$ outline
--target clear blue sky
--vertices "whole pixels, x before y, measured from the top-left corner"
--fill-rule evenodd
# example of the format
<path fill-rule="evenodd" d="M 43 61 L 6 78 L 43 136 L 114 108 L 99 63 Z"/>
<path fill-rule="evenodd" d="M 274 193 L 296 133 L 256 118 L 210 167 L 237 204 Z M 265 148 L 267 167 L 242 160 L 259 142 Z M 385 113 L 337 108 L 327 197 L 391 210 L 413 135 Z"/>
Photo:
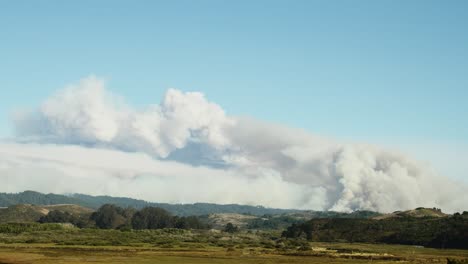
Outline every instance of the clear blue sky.
<path fill-rule="evenodd" d="M 109 78 L 109 89 L 126 97 L 136 107 L 158 102 L 168 87 L 204 92 L 210 100 L 220 104 L 229 114 L 251 116 L 305 129 L 323 135 L 346 139 L 401 145 L 412 141 L 468 146 L 468 1 L 298 1 L 252 1 L 30 1 L 0 1 L 0 137 L 11 137 L 12 131 L 9 115 L 16 107 L 30 107 L 36 105 L 55 90 L 90 74 Z"/>

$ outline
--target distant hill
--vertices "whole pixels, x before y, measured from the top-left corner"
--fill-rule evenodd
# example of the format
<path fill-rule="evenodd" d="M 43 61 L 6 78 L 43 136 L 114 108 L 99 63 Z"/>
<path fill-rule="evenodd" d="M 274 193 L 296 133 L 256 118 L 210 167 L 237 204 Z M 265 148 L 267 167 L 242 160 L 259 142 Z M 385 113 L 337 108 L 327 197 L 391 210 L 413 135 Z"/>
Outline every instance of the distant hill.
<path fill-rule="evenodd" d="M 215 229 L 222 229 L 229 223 L 231 223 L 238 227 L 243 228 L 247 226 L 249 222 L 253 220 L 258 219 L 258 217 L 250 215 L 239 214 L 233 213 L 216 213 L 218 214 L 213 214 L 209 215 L 208 219 L 207 219 L 210 226 Z"/>
<path fill-rule="evenodd" d="M 149 206 L 160 207 L 165 209 L 175 215 L 182 216 L 219 214 L 226 213 L 251 215 L 255 216 L 272 215 L 294 215 L 294 218 L 301 218 L 305 219 L 316 218 L 367 218 L 379 216 L 382 214 L 369 211 L 358 211 L 350 213 L 342 213 L 330 211 L 323 212 L 317 211 L 290 209 L 282 209 L 268 208 L 261 206 L 256 206 L 233 204 L 219 204 L 205 203 L 183 204 L 155 203 L 137 199 L 123 197 L 101 196 L 94 196 L 82 194 L 59 195 L 57 194 L 45 194 L 33 191 L 25 191 L 18 193 L 0 193 L 0 207 L 6 207 L 19 204 L 46 205 L 69 204 L 73 204 L 88 208 L 96 209 L 105 204 L 114 204 L 124 208 L 131 207 L 138 209 Z"/>
<path fill-rule="evenodd" d="M 290 209 L 280 209 L 268 208 L 261 206 L 256 206 L 233 204 L 221 204 L 205 203 L 183 204 L 156 203 L 148 202 L 141 200 L 121 197 L 101 196 L 93 196 L 81 194 L 73 194 L 72 197 L 91 205 L 92 208 L 97 208 L 104 204 L 115 204 L 122 207 L 132 207 L 138 209 L 149 206 L 159 207 L 167 210 L 173 214 L 178 216 L 201 215 L 205 215 L 217 213 L 228 213 L 247 214 L 260 216 L 266 214 L 274 214 L 272 215 L 288 213 L 306 212 L 302 210 Z"/>
<path fill-rule="evenodd" d="M 372 218 L 382 216 L 383 214 L 377 212 L 369 211 L 362 211 L 358 210 L 353 212 L 348 213 L 331 211 L 307 211 L 292 213 L 288 214 L 288 216 L 306 220 L 314 218 Z"/>
<path fill-rule="evenodd" d="M 38 192 L 32 191 L 25 191 L 20 193 L 0 193 L 0 207 L 7 207 L 12 205 L 21 204 L 33 204 L 42 205 L 65 204 L 78 204 L 87 207 L 92 207 L 91 204 L 84 204 L 85 202 L 79 200 L 69 196 L 52 194 L 43 194 Z"/>
<path fill-rule="evenodd" d="M 61 195 L 53 194 L 44 194 L 33 191 L 27 191 L 19 193 L 0 193 L 0 207 L 7 207 L 12 205 L 21 204 L 46 205 L 67 204 L 74 204 L 89 208 L 97 209 L 104 204 L 114 204 L 123 207 L 132 207 L 138 209 L 149 206 L 160 207 L 165 209 L 175 215 L 181 216 L 198 215 L 205 215 L 217 213 L 226 213 L 247 214 L 259 216 L 264 215 L 273 215 L 295 213 L 303 213 L 308 211 L 291 209 L 280 209 L 268 208 L 261 206 L 255 206 L 232 204 L 225 204 L 225 205 L 206 203 L 184 204 L 153 203 L 142 200 L 122 197 L 100 196 L 94 196 L 82 194 Z"/>
<path fill-rule="evenodd" d="M 7 208 L 0 209 L 0 223 L 11 223 L 16 222 L 14 223 L 23 222 L 36 222 L 42 216 L 46 214 L 30 205 L 15 205 Z"/>
<path fill-rule="evenodd" d="M 6 207 L 19 204 L 46 205 L 73 204 L 88 208 L 96 209 L 105 204 L 114 204 L 124 208 L 131 207 L 138 209 L 149 206 L 160 207 L 165 209 L 175 215 L 181 216 L 198 215 L 205 215 L 227 213 L 252 215 L 256 216 L 271 215 L 292 215 L 296 218 L 310 219 L 311 218 L 368 218 L 380 216 L 381 214 L 369 211 L 358 211 L 350 213 L 342 213 L 330 211 L 323 212 L 317 211 L 290 209 L 280 209 L 268 208 L 261 206 L 256 206 L 233 204 L 219 204 L 205 203 L 183 204 L 154 203 L 132 198 L 105 196 L 94 196 L 82 194 L 59 195 L 57 194 L 45 194 L 33 191 L 25 191 L 18 193 L 0 193 L 0 207 Z"/>
<path fill-rule="evenodd" d="M 16 223 L 35 222 L 39 220 L 42 216 L 47 215 L 51 211 L 56 210 L 69 213 L 75 215 L 84 215 L 89 214 L 94 211 L 89 208 L 84 207 L 77 205 L 69 204 L 47 205 L 16 204 L 18 205 L 13 205 L 6 208 L 0 208 L 0 223 Z"/>
<path fill-rule="evenodd" d="M 443 213 L 440 209 L 434 208 L 426 208 L 420 207 L 413 210 L 403 211 L 397 211 L 389 214 L 385 214 L 373 217 L 373 219 L 380 220 L 382 219 L 395 218 L 413 217 L 420 218 L 434 218 L 447 217 L 450 215 Z"/>

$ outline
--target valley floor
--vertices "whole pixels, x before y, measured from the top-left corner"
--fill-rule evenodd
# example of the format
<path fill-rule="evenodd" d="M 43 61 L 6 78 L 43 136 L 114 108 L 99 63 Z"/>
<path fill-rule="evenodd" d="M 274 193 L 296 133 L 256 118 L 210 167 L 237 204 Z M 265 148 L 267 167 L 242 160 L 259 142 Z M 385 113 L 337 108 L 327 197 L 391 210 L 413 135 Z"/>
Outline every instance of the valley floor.
<path fill-rule="evenodd" d="M 312 250 L 306 251 L 285 251 L 281 252 L 260 248 L 236 248 L 208 247 L 201 245 L 198 249 L 196 244 L 189 248 L 167 248 L 144 245 L 138 247 L 126 246 L 89 246 L 75 245 L 71 246 L 50 244 L 0 244 L 0 264 L 38 263 L 42 264 L 51 263 L 177 263 L 197 264 L 208 263 L 232 264 L 239 263 L 262 263 L 266 264 L 283 263 L 395 263 L 447 263 L 447 258 L 467 261 L 468 257 L 468 250 L 445 250 L 421 248 L 411 246 L 391 245 L 359 244 L 333 243 L 311 243 Z"/>

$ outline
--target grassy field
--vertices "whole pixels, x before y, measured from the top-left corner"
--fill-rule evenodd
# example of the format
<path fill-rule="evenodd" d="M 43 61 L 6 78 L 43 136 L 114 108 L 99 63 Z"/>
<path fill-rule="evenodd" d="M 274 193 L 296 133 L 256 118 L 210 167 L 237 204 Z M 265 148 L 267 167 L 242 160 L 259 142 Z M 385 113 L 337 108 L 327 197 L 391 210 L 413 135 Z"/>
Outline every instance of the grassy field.
<path fill-rule="evenodd" d="M 97 229 L 82 229 L 55 224 L 43 224 L 13 225 L 0 225 L 0 264 L 11 263 L 229 263 L 364 263 L 447 263 L 447 258 L 459 260 L 468 260 L 468 250 L 446 250 L 426 248 L 412 246 L 350 243 L 328 243 L 308 242 L 303 239 L 286 239 L 281 237 L 279 231 L 238 232 L 234 234 L 213 230 L 190 230 L 170 229 L 148 230 L 129 230 L 125 231 Z"/>
<path fill-rule="evenodd" d="M 64 248 L 41 246 L 34 247 L 4 247 L 0 248 L 0 263 L 201 263 L 306 263 L 323 263 L 324 257 L 313 257 L 287 256 L 275 255 L 247 252 L 228 252 L 225 250 L 169 250 L 165 249 L 159 250 L 143 248 L 136 249 L 128 248 L 103 248 L 97 247 L 93 248 L 71 247 Z M 325 260 L 333 260 L 328 263 L 344 263 L 349 261 L 341 259 L 327 259 Z M 351 262 L 355 263 L 365 263 L 366 261 L 360 260 Z"/>
<path fill-rule="evenodd" d="M 420 248 L 410 246 L 390 245 L 355 244 L 333 243 L 311 243 L 311 250 L 305 251 L 290 250 L 286 251 L 280 251 L 262 248 L 236 248 L 211 247 L 204 245 L 192 245 L 188 247 L 163 248 L 149 245 L 133 246 L 85 246 L 75 245 L 71 246 L 50 244 L 0 244 L 0 263 L 130 263 L 238 263 L 352 263 L 447 263 L 447 258 L 462 260 L 468 259 L 468 250 L 444 250 Z"/>

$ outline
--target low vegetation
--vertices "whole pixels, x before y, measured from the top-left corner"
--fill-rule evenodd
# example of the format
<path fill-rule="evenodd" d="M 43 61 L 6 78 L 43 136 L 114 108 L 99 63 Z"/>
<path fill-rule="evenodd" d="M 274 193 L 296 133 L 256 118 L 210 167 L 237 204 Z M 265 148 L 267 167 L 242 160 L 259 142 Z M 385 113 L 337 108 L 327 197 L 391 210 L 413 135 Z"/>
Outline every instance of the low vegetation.
<path fill-rule="evenodd" d="M 18 225 L 6 224 L 0 226 L 0 263 L 144 263 L 308 263 L 394 263 L 398 262 L 413 263 L 447 263 L 447 258 L 453 263 L 463 263 L 468 257 L 468 250 L 445 250 L 399 245 L 347 243 L 312 242 L 299 238 L 294 239 L 282 238 L 277 231 L 241 231 L 233 232 L 210 230 L 192 230 L 168 228 L 162 229 L 128 230 L 85 228 L 81 229 L 57 224 L 22 224 Z"/>

